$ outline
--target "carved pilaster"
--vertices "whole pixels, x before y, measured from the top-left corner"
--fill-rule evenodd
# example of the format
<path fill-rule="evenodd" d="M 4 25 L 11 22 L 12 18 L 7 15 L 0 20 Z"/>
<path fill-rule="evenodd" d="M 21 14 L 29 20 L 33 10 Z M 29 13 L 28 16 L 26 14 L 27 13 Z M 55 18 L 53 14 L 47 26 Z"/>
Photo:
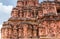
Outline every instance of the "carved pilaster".
<path fill-rule="evenodd" d="M 25 24 L 23 26 L 23 34 L 24 38 L 28 38 L 27 37 L 28 26 L 29 25 Z"/>
<path fill-rule="evenodd" d="M 23 38 L 23 27 L 21 23 L 18 27 L 18 37 L 19 39 Z"/>
<path fill-rule="evenodd" d="M 1 35 L 2 39 L 6 38 L 5 37 L 5 29 L 3 27 L 1 30 Z"/>
<path fill-rule="evenodd" d="M 11 25 L 9 25 L 8 32 L 8 38 L 11 39 L 12 37 L 12 29 Z"/>
<path fill-rule="evenodd" d="M 28 29 L 28 38 L 32 38 L 33 34 L 32 36 L 33 32 L 33 26 L 29 24 Z"/>
<path fill-rule="evenodd" d="M 18 6 L 21 7 L 19 6 L 23 7 L 24 5 L 24 1 L 22 0 L 18 0 L 17 2 L 17 6 Z"/>
<path fill-rule="evenodd" d="M 38 30 L 36 25 L 33 25 L 33 38 L 39 37 L 38 36 L 38 31 L 36 30 Z"/>
<path fill-rule="evenodd" d="M 13 27 L 12 38 L 13 39 L 18 39 L 18 33 L 17 26 L 15 24 Z"/>
<path fill-rule="evenodd" d="M 18 9 L 17 8 L 13 8 L 11 15 L 13 17 L 18 17 Z"/>

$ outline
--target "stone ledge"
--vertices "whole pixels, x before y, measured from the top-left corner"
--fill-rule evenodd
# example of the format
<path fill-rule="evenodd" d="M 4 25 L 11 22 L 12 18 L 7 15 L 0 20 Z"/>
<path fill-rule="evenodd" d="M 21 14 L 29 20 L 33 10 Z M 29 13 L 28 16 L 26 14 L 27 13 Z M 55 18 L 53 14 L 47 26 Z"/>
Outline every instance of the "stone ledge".
<path fill-rule="evenodd" d="M 36 20 L 36 18 L 18 18 L 20 17 L 15 18 L 11 17 L 8 21 L 10 21 L 17 20 L 15 21 L 20 20 Z"/>

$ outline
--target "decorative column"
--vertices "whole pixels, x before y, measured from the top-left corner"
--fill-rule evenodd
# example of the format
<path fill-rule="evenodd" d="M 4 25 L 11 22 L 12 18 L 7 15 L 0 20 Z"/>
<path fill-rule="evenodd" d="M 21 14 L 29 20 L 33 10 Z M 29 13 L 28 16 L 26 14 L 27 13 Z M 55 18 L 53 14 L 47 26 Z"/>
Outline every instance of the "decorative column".
<path fill-rule="evenodd" d="M 24 5 L 24 1 L 22 0 L 18 0 L 17 2 L 17 6 L 19 6 L 19 7 Z"/>
<path fill-rule="evenodd" d="M 38 13 L 38 18 L 42 18 L 43 17 L 43 13 L 42 10 L 39 10 Z"/>
<path fill-rule="evenodd" d="M 12 30 L 10 29 L 12 29 L 10 25 L 9 26 L 8 22 L 5 22 L 3 25 L 2 29 L 1 30 L 2 34 L 1 32 L 2 35 L 2 39 L 11 39 L 12 34 Z"/>
<path fill-rule="evenodd" d="M 2 39 L 5 39 L 5 30 L 4 26 L 1 30 L 1 35 Z"/>
<path fill-rule="evenodd" d="M 30 18 L 31 15 L 30 14 L 29 10 L 27 10 L 26 17 L 26 18 Z"/>
<path fill-rule="evenodd" d="M 36 19 L 38 12 L 35 8 L 34 10 L 34 16 Z"/>
<path fill-rule="evenodd" d="M 17 8 L 13 8 L 11 15 L 13 17 L 18 17 L 18 9 Z"/>
<path fill-rule="evenodd" d="M 57 26 L 56 26 L 54 21 L 51 21 L 49 25 L 50 25 L 49 28 L 49 34 L 48 32 L 49 37 L 56 37 L 56 30 Z"/>
<path fill-rule="evenodd" d="M 28 26 L 27 24 L 23 24 L 23 34 L 24 38 L 27 38 L 28 34 L 27 36 Z"/>
<path fill-rule="evenodd" d="M 38 35 L 38 31 L 36 30 L 38 30 L 36 25 L 33 25 L 33 38 L 37 38 Z"/>
<path fill-rule="evenodd" d="M 5 25 L 7 26 L 3 26 L 5 27 L 5 32 L 4 33 L 5 37 L 4 35 L 5 38 L 3 39 L 9 39 L 8 36 L 9 32 L 8 34 L 9 29 L 8 31 L 8 25 Z"/>
<path fill-rule="evenodd" d="M 8 27 L 8 39 L 12 39 L 12 28 L 10 24 Z"/>
<path fill-rule="evenodd" d="M 13 39 L 18 39 L 18 37 L 17 26 L 15 24 L 13 27 L 12 38 Z"/>
<path fill-rule="evenodd" d="M 39 24 L 38 31 L 39 36 L 38 34 L 39 38 L 41 37 L 41 24 Z"/>
<path fill-rule="evenodd" d="M 24 18 L 26 18 L 26 15 L 27 11 L 26 10 L 22 10 L 24 11 Z"/>
<path fill-rule="evenodd" d="M 18 27 L 18 37 L 19 39 L 23 38 L 23 27 L 21 23 Z"/>
<path fill-rule="evenodd" d="M 19 17 L 22 18 L 23 16 L 23 10 L 21 10 L 23 9 L 19 10 Z"/>
<path fill-rule="evenodd" d="M 47 37 L 47 33 L 48 35 L 47 31 L 48 31 L 47 27 L 48 27 L 46 23 L 48 22 L 45 21 L 41 23 L 40 23 L 38 28 L 39 32 L 39 38 L 42 37 Z"/>
<path fill-rule="evenodd" d="M 29 24 L 28 29 L 28 38 L 32 38 L 33 30 L 33 26 Z"/>
<path fill-rule="evenodd" d="M 60 35 L 60 21 L 57 21 L 57 25 L 56 23 L 57 27 L 57 35 L 56 35 L 59 39 Z"/>
<path fill-rule="evenodd" d="M 26 6 L 34 6 L 34 1 L 30 0 L 28 1 L 28 5 Z"/>

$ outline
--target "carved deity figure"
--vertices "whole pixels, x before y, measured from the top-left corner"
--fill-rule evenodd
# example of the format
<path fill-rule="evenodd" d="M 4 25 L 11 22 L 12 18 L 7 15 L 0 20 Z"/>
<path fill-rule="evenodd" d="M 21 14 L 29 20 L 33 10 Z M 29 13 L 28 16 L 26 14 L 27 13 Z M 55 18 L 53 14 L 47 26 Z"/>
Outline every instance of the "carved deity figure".
<path fill-rule="evenodd" d="M 55 22 L 53 21 L 51 21 L 49 27 L 49 33 L 50 37 L 55 37 L 56 35 L 56 29 L 57 27 Z"/>
<path fill-rule="evenodd" d="M 18 11 L 15 7 L 15 10 L 14 8 L 11 14 L 12 17 L 18 17 Z"/>

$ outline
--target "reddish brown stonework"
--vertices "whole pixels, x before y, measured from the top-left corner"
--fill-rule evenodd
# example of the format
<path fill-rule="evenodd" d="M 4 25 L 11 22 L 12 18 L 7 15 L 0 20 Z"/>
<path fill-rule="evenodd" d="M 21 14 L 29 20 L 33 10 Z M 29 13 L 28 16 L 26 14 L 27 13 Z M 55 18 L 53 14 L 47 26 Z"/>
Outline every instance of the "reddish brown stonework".
<path fill-rule="evenodd" d="M 24 39 L 32 38 L 30 39 L 36 38 L 45 37 L 49 37 L 50 38 L 51 37 L 53 39 L 53 37 L 58 38 L 60 38 L 60 0 L 56 0 L 52 1 L 48 0 L 46 2 L 46 0 L 40 3 L 39 4 L 39 0 L 18 0 L 17 2 L 17 6 L 16 7 L 12 9 L 11 16 L 8 21 L 4 22 L 2 27 L 1 30 L 2 39 L 17 39 L 26 38 Z"/>

